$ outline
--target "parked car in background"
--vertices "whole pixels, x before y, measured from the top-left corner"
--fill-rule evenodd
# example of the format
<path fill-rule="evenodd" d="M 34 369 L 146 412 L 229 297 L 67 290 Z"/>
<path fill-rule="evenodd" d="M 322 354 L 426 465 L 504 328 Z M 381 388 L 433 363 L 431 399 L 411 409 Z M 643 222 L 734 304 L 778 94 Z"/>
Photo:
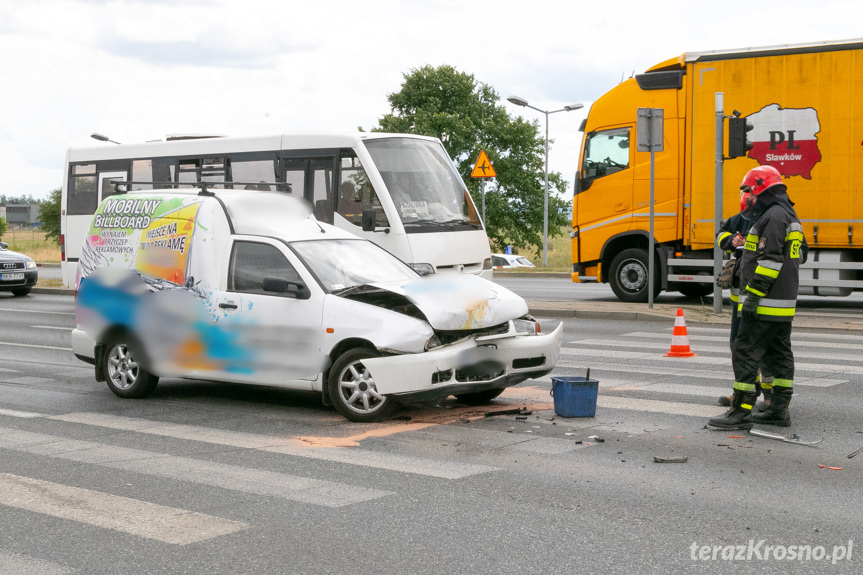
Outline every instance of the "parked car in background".
<path fill-rule="evenodd" d="M 493 269 L 532 268 L 536 266 L 526 258 L 522 256 L 510 254 L 492 254 L 492 265 Z"/>
<path fill-rule="evenodd" d="M 6 243 L 0 241 L 0 291 L 10 291 L 16 296 L 26 296 L 37 282 L 38 274 L 36 262 L 28 256 L 9 250 Z"/>

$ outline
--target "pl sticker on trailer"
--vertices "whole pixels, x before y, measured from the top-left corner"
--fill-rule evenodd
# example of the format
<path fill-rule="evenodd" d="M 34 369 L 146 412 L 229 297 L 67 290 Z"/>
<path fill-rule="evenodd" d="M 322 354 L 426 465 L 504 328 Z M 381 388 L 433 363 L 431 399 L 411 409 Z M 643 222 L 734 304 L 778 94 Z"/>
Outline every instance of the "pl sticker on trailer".
<path fill-rule="evenodd" d="M 760 165 L 769 165 L 775 167 L 784 177 L 799 176 L 811 180 L 811 171 L 821 159 L 817 135 L 821 129 L 817 111 L 813 108 L 783 108 L 777 104 L 771 104 L 745 118 L 754 126 L 747 138 L 754 144 L 747 156 L 758 161 Z"/>

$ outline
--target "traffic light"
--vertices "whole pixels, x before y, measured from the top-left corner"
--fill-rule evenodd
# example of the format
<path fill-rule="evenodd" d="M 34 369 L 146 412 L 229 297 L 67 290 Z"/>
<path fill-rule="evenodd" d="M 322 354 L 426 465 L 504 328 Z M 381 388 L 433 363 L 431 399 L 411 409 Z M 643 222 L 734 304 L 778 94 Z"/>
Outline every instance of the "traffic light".
<path fill-rule="evenodd" d="M 729 117 L 728 159 L 730 159 L 746 155 L 748 151 L 752 149 L 753 143 L 747 139 L 747 133 L 754 128 L 753 124 L 741 117 Z"/>

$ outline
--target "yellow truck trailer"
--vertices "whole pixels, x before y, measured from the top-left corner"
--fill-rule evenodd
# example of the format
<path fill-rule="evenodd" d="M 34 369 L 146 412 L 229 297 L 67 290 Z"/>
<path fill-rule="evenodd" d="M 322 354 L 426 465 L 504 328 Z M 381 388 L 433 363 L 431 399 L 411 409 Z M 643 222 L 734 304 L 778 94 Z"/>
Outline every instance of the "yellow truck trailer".
<path fill-rule="evenodd" d="M 723 161 L 722 218 L 739 213 L 739 185 L 746 171 L 759 165 L 772 165 L 782 173 L 810 244 L 809 260 L 801 269 L 801 294 L 843 296 L 863 288 L 863 99 L 863 38 L 859 40 L 688 53 L 661 63 L 613 88 L 594 103 L 582 127 L 584 135 L 573 203 L 572 274 L 573 282 L 609 282 L 616 295 L 623 301 L 648 301 L 650 152 L 637 151 L 637 108 L 661 108 L 664 114 L 663 151 L 654 152 L 654 227 L 655 257 L 654 296 L 664 289 L 695 296 L 713 292 L 713 246 L 717 225 L 714 217 L 717 156 L 716 93 L 722 93 L 724 115 L 737 111 L 754 128 L 745 135 L 752 144 L 746 155 Z"/>

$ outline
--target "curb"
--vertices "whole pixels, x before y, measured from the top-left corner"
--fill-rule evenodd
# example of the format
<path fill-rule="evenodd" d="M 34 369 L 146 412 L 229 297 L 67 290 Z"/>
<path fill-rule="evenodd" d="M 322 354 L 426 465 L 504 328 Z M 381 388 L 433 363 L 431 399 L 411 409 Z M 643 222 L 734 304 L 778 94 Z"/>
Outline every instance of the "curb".
<path fill-rule="evenodd" d="M 50 287 L 31 287 L 31 293 L 53 295 L 63 295 L 74 296 L 76 292 L 72 289 L 56 287 L 58 288 Z"/>

